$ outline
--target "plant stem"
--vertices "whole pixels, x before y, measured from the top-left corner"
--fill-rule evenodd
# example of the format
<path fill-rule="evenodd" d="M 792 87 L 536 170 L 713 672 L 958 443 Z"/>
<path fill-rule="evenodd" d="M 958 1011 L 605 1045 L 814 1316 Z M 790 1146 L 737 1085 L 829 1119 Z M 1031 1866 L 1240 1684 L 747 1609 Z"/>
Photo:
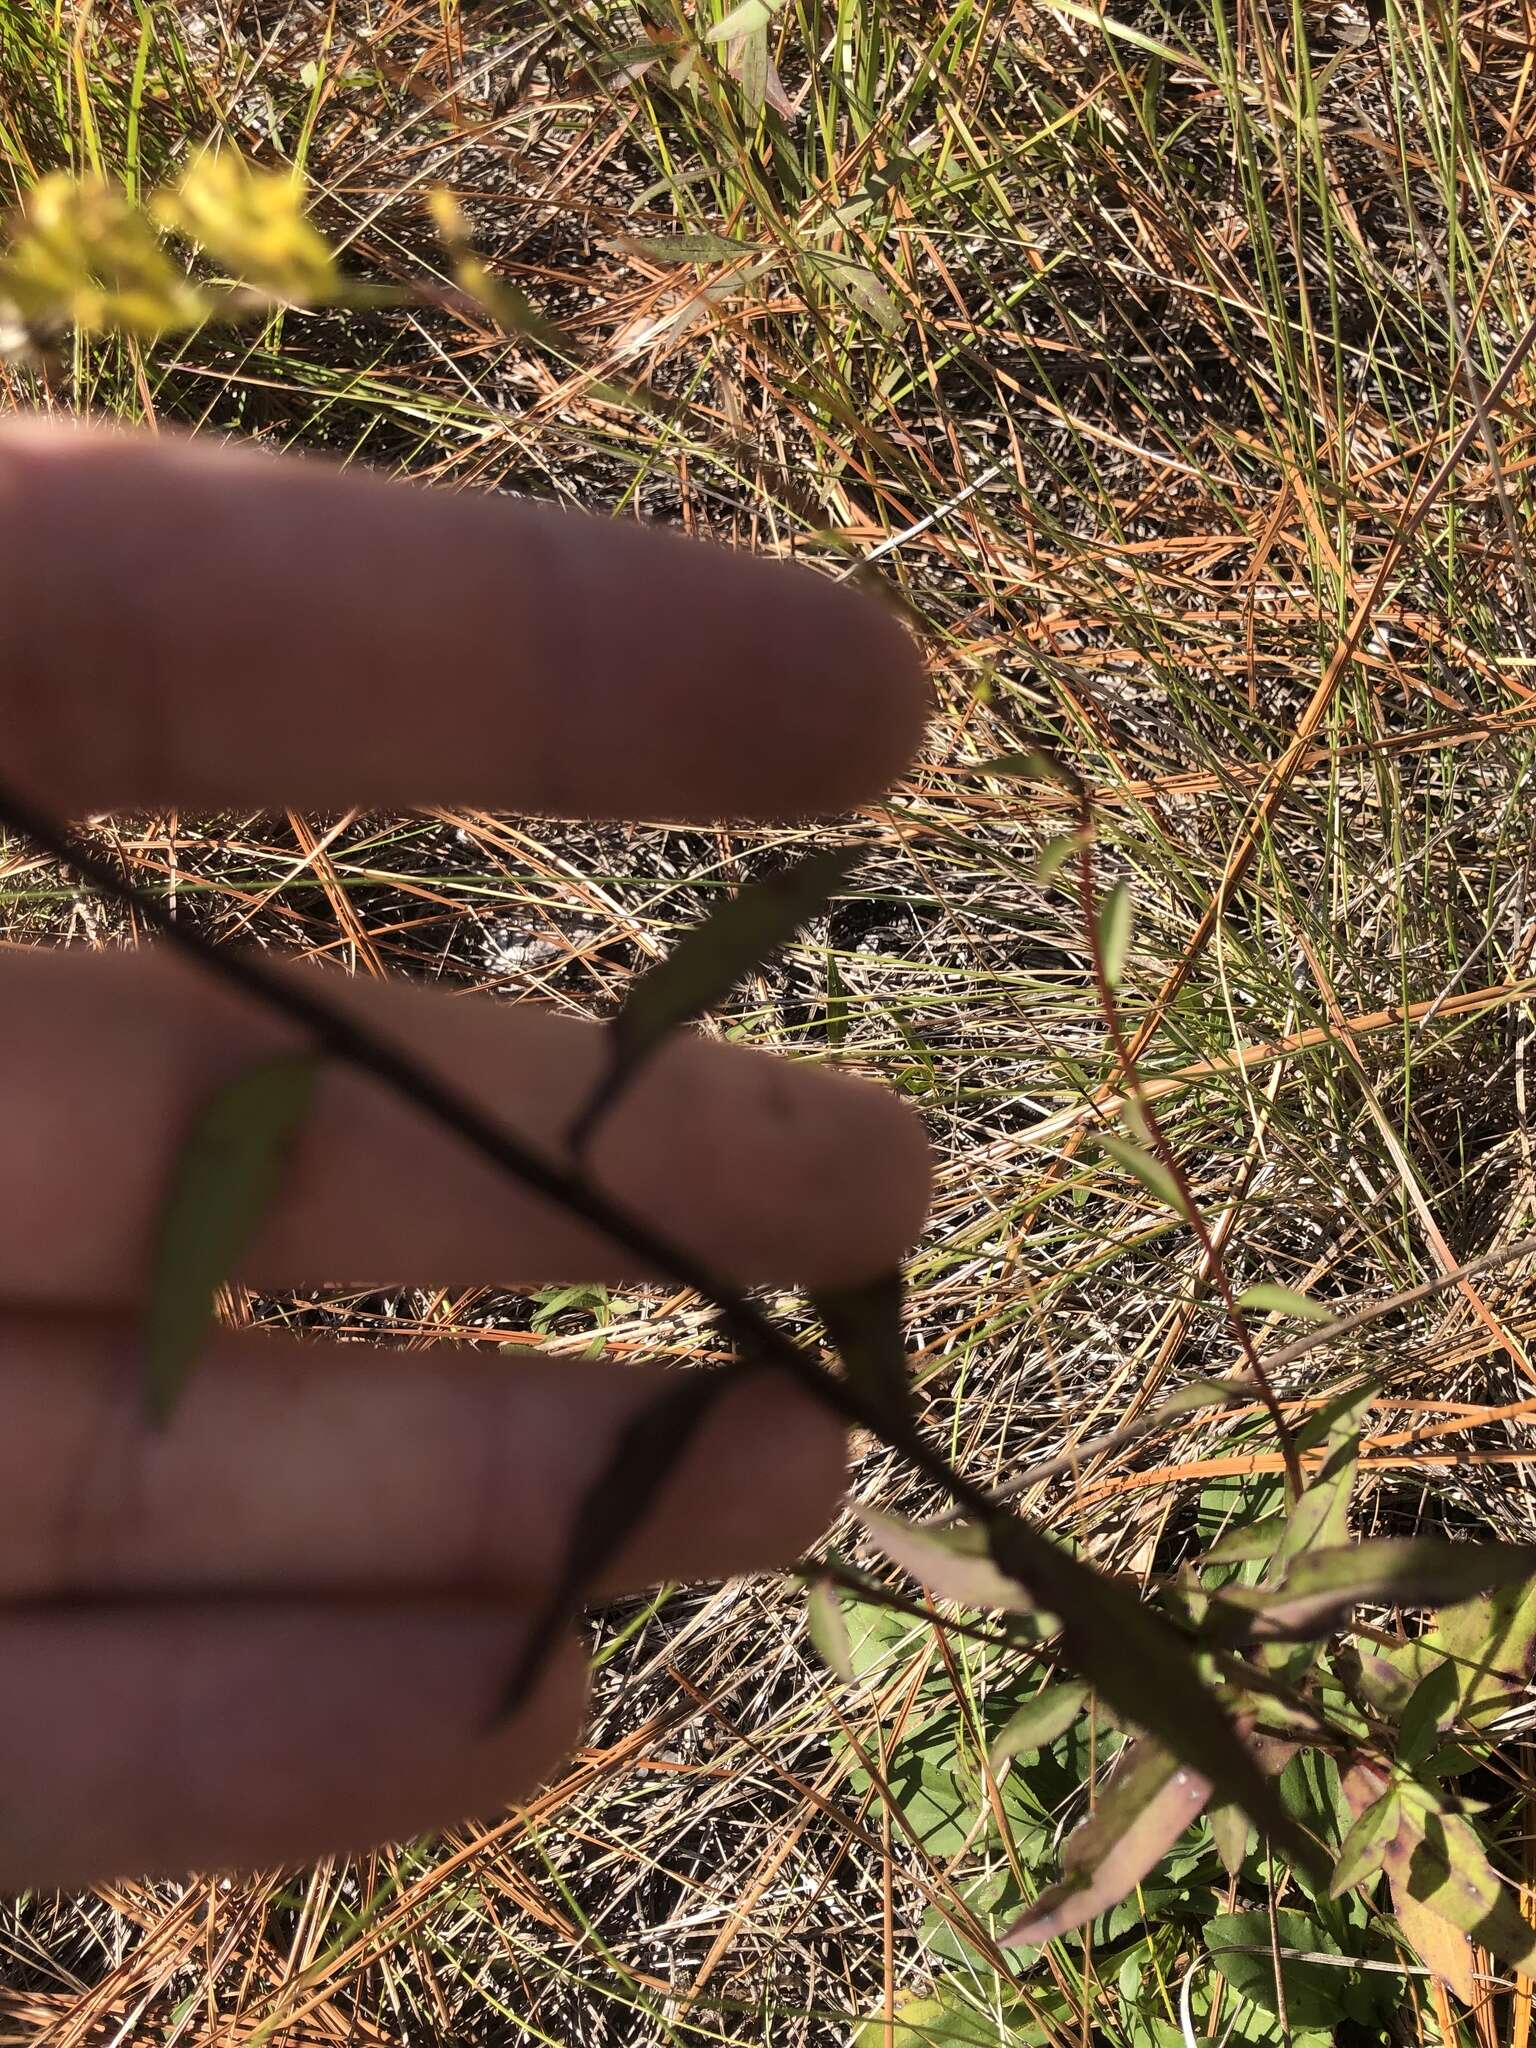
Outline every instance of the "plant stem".
<path fill-rule="evenodd" d="M 1293 1500 L 1299 1498 L 1305 1483 L 1293 1436 L 1237 1302 L 1222 1255 L 1197 1204 L 1176 1151 L 1165 1134 L 1143 1089 L 1134 1051 L 1126 1035 L 1105 961 L 1098 919 L 1094 871 L 1094 817 L 1085 792 L 1079 798 L 1081 844 L 1077 856 L 1081 900 L 1094 977 L 1100 1004 L 1129 1096 L 1139 1114 L 1153 1148 L 1179 1193 L 1185 1216 L 1200 1245 L 1213 1282 L 1223 1302 L 1228 1321 L 1276 1433 L 1285 1471 L 1287 1487 Z"/>

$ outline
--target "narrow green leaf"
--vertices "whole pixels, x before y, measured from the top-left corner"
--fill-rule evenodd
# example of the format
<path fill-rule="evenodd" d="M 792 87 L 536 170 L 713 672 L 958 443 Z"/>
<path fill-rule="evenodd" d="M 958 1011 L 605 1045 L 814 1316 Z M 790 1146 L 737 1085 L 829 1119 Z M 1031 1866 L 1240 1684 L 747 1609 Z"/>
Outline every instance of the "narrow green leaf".
<path fill-rule="evenodd" d="M 1395 1788 L 1391 1788 L 1355 1818 L 1341 1845 L 1330 1887 L 1330 1895 L 1336 1898 L 1374 1877 L 1383 1867 L 1388 1846 L 1396 1837 L 1400 1823 L 1399 1802 Z"/>
<path fill-rule="evenodd" d="M 837 291 L 858 310 L 870 316 L 885 333 L 895 335 L 904 331 L 906 320 L 901 308 L 879 275 L 868 266 L 845 257 L 821 252 L 806 252 L 805 259 Z"/>
<path fill-rule="evenodd" d="M 990 1531 L 991 1551 L 1000 1573 L 1016 1582 L 1022 1596 L 1059 1618 L 1062 1641 L 1072 1664 L 1111 1708 L 1159 1740 L 1180 1761 L 1239 1804 L 1281 1851 L 1308 1871 L 1320 1867 L 1315 1847 L 1284 1811 L 1274 1791 L 1214 1692 L 1202 1680 L 1191 1648 L 1124 1580 L 1084 1565 L 1021 1518 L 997 1516 Z"/>
<path fill-rule="evenodd" d="M 826 1579 L 818 1579 L 810 1589 L 807 1606 L 807 1629 L 812 1643 L 822 1661 L 833 1674 L 851 1685 L 856 1679 L 849 1633 L 840 1597 L 835 1587 Z"/>
<path fill-rule="evenodd" d="M 1132 931 L 1133 904 L 1128 885 L 1122 881 L 1116 883 L 1107 894 L 1098 913 L 1098 945 L 1104 977 L 1110 988 L 1117 988 L 1121 984 Z"/>
<path fill-rule="evenodd" d="M 1297 1435 L 1297 1448 L 1306 1452 L 1321 1444 L 1325 1455 L 1288 1517 L 1287 1526 L 1275 1553 L 1275 1576 L 1307 1550 L 1345 1545 L 1349 1534 L 1349 1505 L 1356 1474 L 1363 1421 L 1373 1396 L 1371 1387 L 1349 1391 L 1310 1418 Z"/>
<path fill-rule="evenodd" d="M 146 1400 L 151 1419 L 167 1420 L 214 1323 L 214 1295 L 230 1278 L 277 1195 L 286 1156 L 308 1110 L 320 1061 L 313 1055 L 294 1055 L 268 1061 L 237 1077 L 205 1105 L 181 1147 L 161 1215 L 146 1335 Z"/>
<path fill-rule="evenodd" d="M 1080 852 L 1087 841 L 1085 835 L 1079 832 L 1069 832 L 1053 838 L 1042 847 L 1035 864 L 1035 881 L 1042 886 L 1049 884 L 1066 862 Z"/>
<path fill-rule="evenodd" d="M 1074 786 L 1073 778 L 1068 770 L 1042 749 L 1024 749 L 1005 752 L 977 764 L 974 773 L 1001 778 L 1018 778 L 1070 788 Z"/>
<path fill-rule="evenodd" d="M 1248 1815 L 1238 1806 L 1230 1802 L 1225 1802 L 1209 1811 L 1209 1823 L 1214 1843 L 1222 1866 L 1229 1878 L 1237 1878 L 1246 1858 L 1253 1831 Z"/>
<path fill-rule="evenodd" d="M 1113 1133 L 1096 1130 L 1092 1141 L 1117 1164 L 1136 1178 L 1153 1194 L 1187 1221 L 1188 1209 L 1178 1183 L 1163 1162 L 1150 1152 Z"/>
<path fill-rule="evenodd" d="M 1309 1296 L 1282 1286 L 1260 1283 L 1248 1288 L 1238 1297 L 1239 1305 L 1265 1313 L 1273 1313 L 1323 1323 L 1334 1320 L 1334 1311 Z"/>
<path fill-rule="evenodd" d="M 1035 1604 L 1019 1581 L 999 1570 L 988 1551 L 986 1533 L 970 1525 L 917 1525 L 854 1503 L 851 1511 L 879 1550 L 939 1597 L 962 1605 L 1025 1614 L 1035 1613 Z"/>
<path fill-rule="evenodd" d="M 1217 74 L 1191 52 L 1179 50 L 1150 36 L 1143 31 L 1106 17 L 1102 12 L 1077 0 L 1046 0 L 1046 5 L 1060 13 L 1098 30 L 1106 36 L 1119 39 L 1159 59 L 1177 70 L 1194 73 L 1214 85 L 1219 82 Z"/>
<path fill-rule="evenodd" d="M 1088 1685 L 1076 1682 L 1064 1682 L 1044 1686 L 1012 1716 L 994 1739 L 989 1752 L 989 1761 L 994 1773 L 1007 1759 L 1044 1749 L 1059 1738 L 1079 1717 L 1090 1694 Z"/>
<path fill-rule="evenodd" d="M 633 979 L 621 1010 L 608 1027 L 610 1069 L 571 1129 L 570 1143 L 578 1149 L 647 1059 L 673 1028 L 694 1021 L 721 1002 L 741 980 L 819 912 L 863 855 L 864 848 L 821 850 L 742 888 L 686 933 L 670 954 Z"/>
<path fill-rule="evenodd" d="M 1004 1947 L 1040 1946 L 1084 1926 L 1121 1901 L 1162 1858 L 1203 1810 L 1212 1790 L 1209 1782 L 1179 1762 L 1157 1743 L 1137 1740 L 1121 1754 L 1090 1818 L 1070 1835 L 1061 1855 L 1066 1874 L 1060 1882 L 1044 1890 L 1000 1938 Z"/>
<path fill-rule="evenodd" d="M 706 229 L 670 235 L 619 235 L 602 239 L 597 245 L 605 250 L 663 263 L 706 263 L 733 260 L 747 254 L 759 253 L 756 245 Z"/>
<path fill-rule="evenodd" d="M 1277 1514 L 1265 1517 L 1254 1523 L 1240 1524 L 1220 1537 L 1202 1556 L 1201 1564 L 1224 1565 L 1265 1560 L 1272 1556 L 1286 1526 L 1286 1516 Z"/>
<path fill-rule="evenodd" d="M 1441 1735 L 1455 1721 L 1460 1697 L 1459 1672 L 1449 1660 L 1441 1659 L 1420 1681 L 1403 1708 L 1399 1729 L 1398 1756 L 1401 1763 L 1410 1767 L 1424 1762 L 1440 1745 Z"/>
<path fill-rule="evenodd" d="M 1382 1538 L 1356 1544 L 1307 1551 L 1291 1562 L 1278 1582 L 1254 1588 L 1226 1588 L 1213 1598 L 1213 1609 L 1243 1610 L 1250 1618 L 1252 1634 L 1268 1638 L 1301 1641 L 1329 1633 L 1361 1602 L 1434 1607 L 1536 1574 L 1536 1546 L 1442 1541 L 1434 1538 Z"/>
<path fill-rule="evenodd" d="M 848 1033 L 849 1011 L 846 989 L 835 953 L 829 950 L 827 954 L 827 995 L 825 1017 L 825 1028 L 828 1045 L 839 1050 L 846 1041 Z"/>
<path fill-rule="evenodd" d="M 706 31 L 704 41 L 712 44 L 727 41 L 735 37 L 748 35 L 768 25 L 786 0 L 740 0 L 740 4 L 731 8 L 724 17 Z"/>
<path fill-rule="evenodd" d="M 887 1418 L 898 1424 L 910 1423 L 915 1412 L 903 1332 L 904 1282 L 899 1270 L 861 1288 L 811 1294 L 810 1299 L 842 1359 L 849 1384 Z"/>

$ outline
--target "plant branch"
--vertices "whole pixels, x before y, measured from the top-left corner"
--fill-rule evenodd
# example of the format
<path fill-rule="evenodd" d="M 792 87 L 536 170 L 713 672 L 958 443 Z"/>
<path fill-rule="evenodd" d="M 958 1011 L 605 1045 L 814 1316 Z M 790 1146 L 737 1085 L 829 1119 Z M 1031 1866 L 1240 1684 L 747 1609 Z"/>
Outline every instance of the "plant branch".
<path fill-rule="evenodd" d="M 729 1335 L 759 1364 L 775 1365 L 847 1423 L 862 1427 L 906 1457 L 968 1511 L 980 1517 L 993 1512 L 989 1495 L 957 1472 L 913 1429 L 900 1426 L 776 1326 L 742 1291 L 596 1186 L 584 1171 L 560 1165 L 489 1117 L 478 1105 L 363 1020 L 339 1011 L 310 987 L 248 954 L 216 945 L 118 873 L 108 860 L 77 842 L 47 814 L 9 786 L 0 782 L 0 824 L 25 837 L 135 915 L 204 971 L 304 1029 L 321 1051 L 373 1076 L 452 1132 L 497 1167 L 625 1248 L 648 1266 L 706 1299 L 719 1311 Z"/>
<path fill-rule="evenodd" d="M 1107 966 L 1098 919 L 1094 871 L 1094 817 L 1085 792 L 1079 797 L 1080 843 L 1077 858 L 1081 899 L 1094 977 L 1100 1004 L 1128 1093 L 1157 1156 L 1178 1190 L 1186 1218 L 1202 1249 L 1207 1269 L 1224 1305 L 1228 1321 L 1276 1433 L 1291 1498 L 1300 1498 L 1304 1481 L 1294 1439 L 1235 1296 L 1221 1252 L 1199 1208 L 1175 1148 L 1167 1138 L 1144 1091 L 1134 1052 L 1123 1026 Z"/>

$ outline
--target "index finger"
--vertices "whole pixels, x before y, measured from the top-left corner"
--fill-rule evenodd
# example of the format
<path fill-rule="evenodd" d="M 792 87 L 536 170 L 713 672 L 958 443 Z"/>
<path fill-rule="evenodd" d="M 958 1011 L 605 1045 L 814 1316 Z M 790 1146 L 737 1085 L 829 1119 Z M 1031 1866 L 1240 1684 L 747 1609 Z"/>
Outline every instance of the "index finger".
<path fill-rule="evenodd" d="M 398 808 L 457 803 L 551 815 L 690 819 L 834 813 L 876 796 L 916 749 L 928 700 L 920 660 L 907 634 L 875 602 L 813 574 L 622 521 L 588 518 L 509 497 L 416 488 L 324 462 L 32 421 L 0 426 L 0 705 L 9 775 L 63 814 L 113 808 Z"/>

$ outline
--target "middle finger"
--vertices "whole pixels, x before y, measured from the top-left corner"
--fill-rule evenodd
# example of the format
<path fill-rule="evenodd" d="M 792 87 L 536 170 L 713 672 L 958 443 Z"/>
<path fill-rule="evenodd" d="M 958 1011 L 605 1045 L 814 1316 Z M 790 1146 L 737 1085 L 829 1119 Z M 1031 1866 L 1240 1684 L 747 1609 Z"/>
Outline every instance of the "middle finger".
<path fill-rule="evenodd" d="M 176 1153 L 209 1095 L 255 1063 L 303 1045 L 298 1029 L 165 953 L 97 954 L 0 950 L 0 1302 L 116 1306 L 142 1296 Z M 926 1144 L 918 1122 L 882 1088 L 683 1033 L 660 1051 L 598 1132 L 589 1164 L 605 1191 L 730 1282 L 835 1287 L 868 1279 L 895 1264 L 920 1229 L 928 1190 Z M 326 1064 L 273 1213 L 236 1277 L 264 1286 L 424 1284 L 455 1286 L 649 1277 L 621 1247 L 513 1180 L 392 1090 L 338 1061 Z M 334 972 L 322 984 L 331 1005 L 360 1016 L 537 1150 L 558 1160 L 568 1126 L 605 1067 L 603 1032 L 541 1008 L 349 981 Z"/>
<path fill-rule="evenodd" d="M 220 1593 L 413 1596 L 447 1592 L 532 1601 L 560 1568 L 578 1508 L 628 1418 L 672 1383 L 674 1373 L 598 1362 L 444 1351 L 409 1353 L 352 1345 L 315 1347 L 243 1332 L 218 1336 L 164 1428 L 145 1425 L 132 1326 L 113 1318 L 0 1316 L 0 1605 L 79 1596 L 113 1599 Z M 762 1372 L 721 1393 L 647 1517 L 593 1593 L 604 1598 L 669 1579 L 712 1578 L 785 1565 L 823 1529 L 843 1480 L 843 1428 L 775 1373 Z"/>

